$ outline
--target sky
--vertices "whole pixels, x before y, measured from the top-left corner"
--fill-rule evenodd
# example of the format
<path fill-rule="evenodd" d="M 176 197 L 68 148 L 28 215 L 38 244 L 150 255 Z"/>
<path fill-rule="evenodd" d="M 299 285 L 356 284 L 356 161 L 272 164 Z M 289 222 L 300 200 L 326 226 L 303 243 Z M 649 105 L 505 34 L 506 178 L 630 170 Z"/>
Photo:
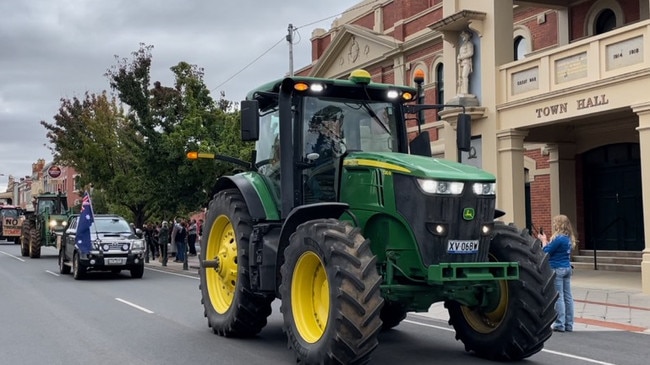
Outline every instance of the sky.
<path fill-rule="evenodd" d="M 204 68 L 204 80 L 215 100 L 223 90 L 227 100 L 240 102 L 249 90 L 268 81 L 282 77 L 289 72 L 289 43 L 285 40 L 289 23 L 298 28 L 294 34 L 293 55 L 294 71 L 311 64 L 311 33 L 316 28 L 330 29 L 332 23 L 342 12 L 359 4 L 361 0 L 239 0 L 232 3 L 198 0 L 4 0 L 0 3 L 0 155 L 0 192 L 5 191 L 8 175 L 20 176 L 31 175 L 31 164 L 41 157 L 50 163 L 53 159 L 45 129 L 39 121 L 52 122 L 61 104 L 60 99 L 83 98 L 86 91 L 97 93 L 110 90 L 108 79 L 104 75 L 107 69 L 116 64 L 116 56 L 130 58 L 142 43 L 153 46 L 151 79 L 172 87 L 174 78 L 169 68 L 182 61 Z"/>

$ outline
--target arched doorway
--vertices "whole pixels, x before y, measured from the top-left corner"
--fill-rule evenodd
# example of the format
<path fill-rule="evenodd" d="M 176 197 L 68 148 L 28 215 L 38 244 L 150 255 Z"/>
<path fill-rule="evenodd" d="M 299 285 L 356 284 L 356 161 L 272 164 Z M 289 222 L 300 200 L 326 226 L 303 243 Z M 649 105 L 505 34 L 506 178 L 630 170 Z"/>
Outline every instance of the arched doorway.
<path fill-rule="evenodd" d="M 584 178 L 585 231 L 586 237 L 585 247 L 588 249 L 607 250 L 641 251 L 645 248 L 644 237 L 640 156 L 639 143 L 621 143 L 599 147 L 583 154 Z"/>

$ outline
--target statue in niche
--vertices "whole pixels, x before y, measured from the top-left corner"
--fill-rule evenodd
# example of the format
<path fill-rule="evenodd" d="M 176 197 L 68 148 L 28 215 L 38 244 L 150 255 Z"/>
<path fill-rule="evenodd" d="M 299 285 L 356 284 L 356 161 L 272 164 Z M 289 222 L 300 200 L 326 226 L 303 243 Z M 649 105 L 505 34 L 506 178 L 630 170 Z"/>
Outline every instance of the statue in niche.
<path fill-rule="evenodd" d="M 460 34 L 461 41 L 460 44 L 457 57 L 458 68 L 458 79 L 457 81 L 458 95 L 469 95 L 469 76 L 473 69 L 473 63 L 472 58 L 474 54 L 474 46 L 471 40 L 471 34 L 467 31 L 463 30 Z"/>

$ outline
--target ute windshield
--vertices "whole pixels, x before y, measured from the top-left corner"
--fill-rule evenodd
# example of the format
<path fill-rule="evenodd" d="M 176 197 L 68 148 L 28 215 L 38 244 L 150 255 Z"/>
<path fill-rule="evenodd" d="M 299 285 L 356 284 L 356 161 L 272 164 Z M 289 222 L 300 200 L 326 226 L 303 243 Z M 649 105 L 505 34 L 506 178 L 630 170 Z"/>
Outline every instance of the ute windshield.
<path fill-rule="evenodd" d="M 128 223 L 124 220 L 119 218 L 111 217 L 95 217 L 94 222 L 95 227 L 91 230 L 100 233 L 110 233 L 114 234 L 121 233 L 133 233 Z"/>

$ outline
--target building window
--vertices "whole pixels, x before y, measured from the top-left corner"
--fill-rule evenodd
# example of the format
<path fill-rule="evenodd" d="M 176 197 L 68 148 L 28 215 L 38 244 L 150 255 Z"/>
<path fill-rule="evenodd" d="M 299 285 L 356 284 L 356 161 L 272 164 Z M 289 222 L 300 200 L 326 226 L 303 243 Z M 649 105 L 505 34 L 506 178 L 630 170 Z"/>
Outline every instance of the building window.
<path fill-rule="evenodd" d="M 602 11 L 597 17 L 594 26 L 594 35 L 602 34 L 609 31 L 613 30 L 616 26 L 616 16 L 614 12 L 610 9 L 606 9 Z"/>
<path fill-rule="evenodd" d="M 517 36 L 514 41 L 514 60 L 520 60 L 524 58 L 529 49 L 528 42 L 526 38 L 522 36 Z"/>
<path fill-rule="evenodd" d="M 436 83 L 436 93 L 437 103 L 440 104 L 444 103 L 444 72 L 443 63 L 439 63 L 436 67 L 435 71 Z"/>

